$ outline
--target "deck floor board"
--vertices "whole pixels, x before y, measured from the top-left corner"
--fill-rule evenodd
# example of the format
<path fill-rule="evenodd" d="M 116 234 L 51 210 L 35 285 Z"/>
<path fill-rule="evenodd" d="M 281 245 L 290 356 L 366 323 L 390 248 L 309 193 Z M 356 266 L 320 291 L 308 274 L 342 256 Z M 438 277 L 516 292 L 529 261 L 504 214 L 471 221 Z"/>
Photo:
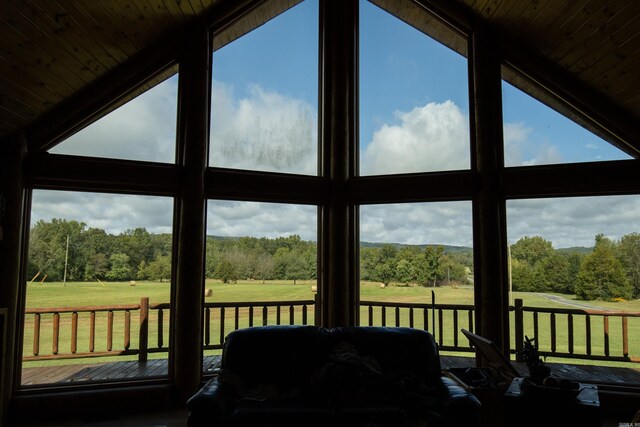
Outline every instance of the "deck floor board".
<path fill-rule="evenodd" d="M 121 361 L 117 362 L 67 365 L 58 366 L 25 368 L 22 371 L 22 386 L 34 386 L 48 384 L 81 383 L 79 382 L 122 380 L 141 378 L 162 378 L 168 375 L 168 359 L 152 359 L 145 362 L 131 361 Z M 640 385 L 640 367 L 613 367 L 556 363 L 547 363 L 555 376 L 583 382 L 622 385 Z M 442 355 L 441 360 L 442 369 L 471 367 L 475 366 L 475 359 L 471 357 L 452 356 Z M 220 365 L 221 357 L 217 355 L 204 356 L 203 363 L 203 372 L 207 375 L 213 374 Z M 522 363 L 512 362 L 516 369 L 525 377 L 528 373 L 527 367 Z"/>

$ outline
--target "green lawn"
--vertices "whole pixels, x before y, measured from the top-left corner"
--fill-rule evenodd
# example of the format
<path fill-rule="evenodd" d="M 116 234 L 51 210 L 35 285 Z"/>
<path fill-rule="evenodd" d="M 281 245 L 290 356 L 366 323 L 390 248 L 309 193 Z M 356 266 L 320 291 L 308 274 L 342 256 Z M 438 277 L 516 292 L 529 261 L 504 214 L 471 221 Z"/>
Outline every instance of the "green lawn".
<path fill-rule="evenodd" d="M 27 285 L 27 308 L 94 306 L 137 304 L 142 297 L 149 297 L 151 304 L 169 301 L 170 284 L 143 281 L 131 286 L 129 282 L 79 283 L 70 281 L 64 286 L 60 282 Z M 316 294 L 311 290 L 316 281 L 298 281 L 295 285 L 290 281 L 271 281 L 264 283 L 257 281 L 242 281 L 224 284 L 219 281 L 207 280 L 204 288 L 212 290 L 212 295 L 204 300 L 209 302 L 279 301 L 312 300 Z M 361 301 L 388 301 L 408 303 L 432 303 L 432 292 L 437 304 L 458 304 L 473 305 L 473 287 L 448 287 L 428 288 L 417 286 L 388 286 L 382 289 L 380 284 L 364 282 L 361 286 Z M 449 311 L 443 311 L 443 344 L 452 346 L 456 334 L 459 343 L 464 343 L 465 338 L 459 333 L 459 328 L 469 328 L 467 312 L 458 312 L 458 331 L 453 330 L 453 314 Z M 51 315 L 42 314 L 41 319 L 40 344 L 40 355 L 52 354 L 53 321 Z M 546 307 L 568 307 L 537 294 L 525 293 L 514 293 L 511 298 L 522 298 L 525 306 Z M 63 314 L 60 318 L 61 327 L 59 353 L 70 353 L 71 338 L 71 314 Z M 234 313 L 229 309 L 225 314 L 225 329 L 222 335 L 218 327 L 220 313 L 212 312 L 211 333 L 212 341 L 217 342 L 218 337 L 231 331 L 234 326 Z M 80 313 L 78 321 L 78 352 L 88 351 L 89 335 L 89 313 Z M 96 313 L 96 351 L 106 350 L 107 334 L 107 313 Z M 622 345 L 620 319 L 613 316 L 610 320 L 610 354 L 621 354 Z M 591 326 L 593 354 L 603 353 L 604 331 L 601 318 L 593 317 Z M 113 350 L 124 349 L 124 312 L 114 312 Z M 629 323 L 630 355 L 640 356 L 640 318 L 630 318 Z M 640 312 L 640 300 L 615 303 L 598 301 L 590 303 L 601 308 Z M 566 351 L 568 337 L 566 316 L 557 315 L 557 334 L 558 350 Z M 33 330 L 34 314 L 26 318 L 23 352 L 26 356 L 33 354 Z M 540 315 L 540 326 L 538 339 L 542 349 L 550 347 L 549 319 L 547 315 Z M 158 311 L 150 310 L 149 347 L 158 346 Z M 584 348 L 584 319 L 576 316 L 574 322 L 576 352 Z M 131 311 L 131 348 L 138 348 L 138 311 Z M 45 364 L 79 363 L 77 359 L 67 360 L 25 362 L 25 366 L 37 366 Z M 166 310 L 164 314 L 162 339 L 167 346 L 170 312 Z M 409 326 L 409 311 L 403 308 L 399 313 L 401 326 Z M 386 309 L 386 325 L 395 325 L 395 310 Z M 529 315 L 525 315 L 525 334 L 533 336 L 532 322 Z M 239 311 L 240 326 L 248 326 L 248 310 Z M 439 337 L 440 328 L 433 329 L 432 312 L 428 311 L 429 330 Z M 422 314 L 415 313 L 414 327 L 424 327 Z M 381 324 L 381 312 L 375 311 L 373 324 Z M 361 312 L 361 322 L 366 325 L 368 313 L 364 308 Z M 255 313 L 254 324 L 261 324 L 261 312 Z M 167 357 L 167 352 L 149 355 L 151 357 Z M 275 315 L 270 308 L 270 323 L 275 322 Z M 308 322 L 313 324 L 313 310 L 311 308 Z M 301 313 L 296 313 L 296 323 L 301 322 Z M 94 362 L 94 357 L 80 361 L 84 363 Z M 288 322 L 288 314 L 284 314 L 283 323 Z M 515 345 L 513 334 L 511 345 Z M 563 295 L 567 300 L 573 297 Z"/>

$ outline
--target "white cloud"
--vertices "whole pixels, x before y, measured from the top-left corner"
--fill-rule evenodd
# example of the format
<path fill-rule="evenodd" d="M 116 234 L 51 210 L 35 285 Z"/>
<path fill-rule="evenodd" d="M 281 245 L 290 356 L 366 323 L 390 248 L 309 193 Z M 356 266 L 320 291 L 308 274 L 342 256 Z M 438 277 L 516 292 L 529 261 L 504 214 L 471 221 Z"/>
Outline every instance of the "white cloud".
<path fill-rule="evenodd" d="M 386 205 L 369 205 L 361 207 L 360 240 L 370 242 L 400 243 L 407 244 L 439 244 L 463 246 L 472 246 L 472 215 L 471 202 L 439 202 L 431 203 L 392 204 Z"/>
<path fill-rule="evenodd" d="M 429 103 L 421 107 L 417 107 L 409 112 L 396 112 L 396 116 L 399 121 L 398 125 L 384 125 L 374 133 L 372 140 L 365 150 L 361 164 L 361 174 L 366 175 L 468 169 L 470 165 L 469 126 L 467 116 L 451 100 L 440 103 Z"/>
<path fill-rule="evenodd" d="M 111 234 L 118 234 L 128 229 L 143 227 L 151 233 L 172 233 L 173 199 L 165 197 L 141 196 L 58 191 L 35 190 L 33 194 L 31 217 L 32 226 L 39 220 L 50 221 L 54 218 L 73 220 L 86 223 L 88 228 L 100 228 Z"/>
<path fill-rule="evenodd" d="M 531 140 L 533 129 L 526 126 L 523 122 L 517 123 L 505 123 L 503 127 L 504 148 L 505 166 L 520 166 L 563 163 L 564 161 L 558 147 L 544 142 L 538 143 Z"/>
<path fill-rule="evenodd" d="M 317 210 L 316 206 L 250 202 L 224 201 L 209 201 L 207 213 L 207 234 L 211 235 L 235 237 L 246 236 L 275 238 L 297 234 L 304 240 L 317 241 Z"/>
<path fill-rule="evenodd" d="M 507 202 L 508 240 L 512 244 L 524 236 L 533 236 L 538 235 L 552 242 L 555 248 L 578 246 L 593 247 L 596 234 L 602 233 L 613 240 L 619 240 L 622 236 L 635 232 L 640 232 L 640 196 L 607 196 L 605 197 L 587 197 L 525 200 L 513 200 Z"/>
<path fill-rule="evenodd" d="M 151 89 L 65 140 L 51 150 L 52 153 L 136 160 L 171 163 L 175 162 L 175 151 L 177 104 L 177 85 L 178 79 L 177 75 Z"/>
<path fill-rule="evenodd" d="M 250 85 L 248 98 L 235 99 L 233 87 L 213 81 L 211 129 L 210 166 L 316 175 L 317 171 L 317 109 L 305 101 L 288 97 L 276 92 L 266 90 L 258 85 Z"/>
<path fill-rule="evenodd" d="M 217 83 L 214 87 L 213 134 L 212 157 L 221 161 L 220 166 L 299 173 L 316 174 L 316 141 L 317 121 L 315 108 L 305 102 L 253 86 L 245 98 L 236 100 L 232 87 Z M 381 126 L 363 154 L 362 173 L 374 174 L 460 169 L 469 167 L 468 119 L 452 101 L 430 103 L 406 113 L 397 112 L 398 124 Z M 511 244 L 524 235 L 539 235 L 551 241 L 555 247 L 592 246 L 596 233 L 602 233 L 615 240 L 626 234 L 640 231 L 640 196 L 611 196 L 605 197 L 508 201 L 508 236 Z M 175 125 L 175 79 L 167 82 L 69 139 L 54 150 L 86 155 L 173 161 Z M 80 221 L 114 234 L 137 227 L 144 227 L 151 233 L 169 233 L 172 229 L 173 202 L 171 198 L 56 191 L 35 190 L 32 206 L 32 222 L 57 218 Z M 361 239 L 365 241 L 417 244 L 433 243 L 472 246 L 471 202 L 447 202 L 415 204 L 361 206 Z M 263 203 L 214 201 L 209 203 L 207 233 L 226 236 L 276 237 L 297 234 L 306 240 L 317 240 L 317 207 Z M 550 145 L 533 145 L 531 139 L 532 129 L 521 123 L 508 123 L 504 125 L 506 163 L 512 165 L 537 164 L 555 162 L 560 158 L 557 147 Z"/>

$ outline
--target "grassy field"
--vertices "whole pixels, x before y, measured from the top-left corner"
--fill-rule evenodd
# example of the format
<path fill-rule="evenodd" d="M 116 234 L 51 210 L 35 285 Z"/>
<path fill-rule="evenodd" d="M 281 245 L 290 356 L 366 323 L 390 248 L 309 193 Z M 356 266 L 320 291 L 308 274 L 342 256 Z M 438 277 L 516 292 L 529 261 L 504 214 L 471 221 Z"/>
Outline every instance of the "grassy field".
<path fill-rule="evenodd" d="M 151 304 L 168 302 L 170 298 L 170 283 L 138 282 L 132 287 L 129 282 L 89 283 L 45 283 L 41 284 L 33 283 L 27 285 L 27 308 L 95 306 L 138 304 L 143 297 L 148 297 Z M 207 280 L 205 289 L 211 289 L 213 295 L 204 299 L 208 302 L 278 301 L 311 300 L 315 295 L 312 289 L 316 281 L 298 281 L 295 285 L 290 281 L 277 282 L 241 281 L 237 283 L 224 284 L 219 281 Z M 378 283 L 362 283 L 361 288 L 361 301 L 389 301 L 407 303 L 432 303 L 432 292 L 437 304 L 458 304 L 473 305 L 473 289 L 469 287 L 454 288 L 450 287 L 428 288 L 416 286 L 389 286 L 382 289 Z M 41 320 L 39 355 L 52 354 L 53 316 L 42 314 Z M 511 298 L 522 298 L 525 306 L 567 308 L 568 306 L 550 300 L 541 295 L 529 293 L 514 293 Z M 71 340 L 71 314 L 62 314 L 60 320 L 59 354 L 69 353 Z M 95 351 L 106 351 L 107 333 L 107 313 L 96 313 Z M 620 318 L 611 317 L 610 322 L 610 355 L 621 355 L 622 344 Z M 78 352 L 88 351 L 89 335 L 89 313 L 80 313 L 78 319 Z M 458 331 L 454 331 L 452 313 L 446 310 L 443 314 L 443 344 L 452 345 L 456 333 L 460 343 L 467 341 Z M 601 318 L 593 317 L 591 326 L 593 354 L 603 354 L 604 332 Z M 630 355 L 640 357 L 640 318 L 630 318 L 629 323 Z M 114 312 L 113 350 L 124 349 L 124 312 Z M 598 308 L 640 312 L 640 300 L 624 302 L 589 302 Z M 23 349 L 23 356 L 33 355 L 33 330 L 34 314 L 26 316 Z M 568 337 L 566 316 L 559 315 L 556 320 L 558 349 L 566 352 Z M 547 315 L 540 315 L 540 327 L 538 339 L 542 349 L 550 347 L 549 319 Z M 584 351 L 584 319 L 576 315 L 574 320 L 575 340 L 574 348 L 578 351 Z M 159 333 L 157 310 L 150 310 L 149 347 L 157 346 Z M 72 359 L 25 362 L 24 366 L 95 362 L 94 357 L 82 360 Z M 138 342 L 137 326 L 139 321 L 137 311 L 131 311 L 131 348 L 137 348 Z M 169 340 L 168 336 L 170 313 L 167 309 L 164 313 L 162 337 L 165 347 Z M 218 314 L 213 312 L 211 337 L 214 342 L 220 335 Z M 233 328 L 233 313 L 229 311 L 226 315 L 223 336 Z M 459 312 L 458 328 L 469 328 L 467 312 Z M 525 334 L 533 337 L 533 328 L 530 316 L 525 316 Z M 403 326 L 409 326 L 409 310 L 403 309 L 400 313 L 400 321 Z M 395 325 L 395 312 L 388 309 L 386 315 L 386 325 Z M 243 309 L 240 313 L 240 326 L 248 326 L 248 311 Z M 418 314 L 413 327 L 423 328 L 423 316 Z M 381 312 L 374 312 L 374 324 L 381 324 Z M 366 325 L 368 313 L 365 309 L 361 313 L 361 322 Z M 430 323 L 428 329 L 438 336 L 440 331 Z M 150 358 L 167 356 L 167 352 L 150 354 Z M 296 313 L 296 323 L 301 322 L 301 313 Z M 275 315 L 270 313 L 270 323 L 275 322 Z M 313 323 L 312 309 L 308 322 Z M 430 310 L 427 318 L 431 323 L 432 315 Z M 256 324 L 261 324 L 261 319 L 256 319 Z M 562 295 L 571 301 L 571 296 Z M 511 346 L 515 346 L 513 335 Z M 130 360 L 136 356 L 126 356 Z"/>

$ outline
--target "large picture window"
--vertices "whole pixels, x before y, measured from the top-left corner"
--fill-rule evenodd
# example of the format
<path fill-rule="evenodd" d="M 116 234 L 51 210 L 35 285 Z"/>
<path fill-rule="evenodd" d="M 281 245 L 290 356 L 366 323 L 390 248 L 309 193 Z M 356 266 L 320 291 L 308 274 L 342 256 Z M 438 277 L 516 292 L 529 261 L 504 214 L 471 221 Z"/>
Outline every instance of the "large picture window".
<path fill-rule="evenodd" d="M 68 138 L 50 150 L 50 153 L 95 157 L 168 163 L 175 163 L 178 74 L 157 85 Z"/>
<path fill-rule="evenodd" d="M 24 387 L 47 384 L 62 385 L 101 381 L 120 381 L 134 378 L 163 377 L 168 375 L 169 324 L 171 311 L 172 255 L 172 199 L 159 197 L 35 190 L 33 194 L 26 290 L 26 302 L 22 358 L 22 383 Z"/>
<path fill-rule="evenodd" d="M 468 78 L 466 58 L 392 15 L 367 1 L 360 0 L 360 76 L 360 114 L 359 118 L 360 140 L 360 175 L 379 175 L 465 169 L 470 169 Z"/>
<path fill-rule="evenodd" d="M 318 57 L 318 0 L 306 0 L 257 29 L 243 36 L 213 53 L 213 66 L 210 151 L 209 165 L 215 167 L 317 175 Z"/>

